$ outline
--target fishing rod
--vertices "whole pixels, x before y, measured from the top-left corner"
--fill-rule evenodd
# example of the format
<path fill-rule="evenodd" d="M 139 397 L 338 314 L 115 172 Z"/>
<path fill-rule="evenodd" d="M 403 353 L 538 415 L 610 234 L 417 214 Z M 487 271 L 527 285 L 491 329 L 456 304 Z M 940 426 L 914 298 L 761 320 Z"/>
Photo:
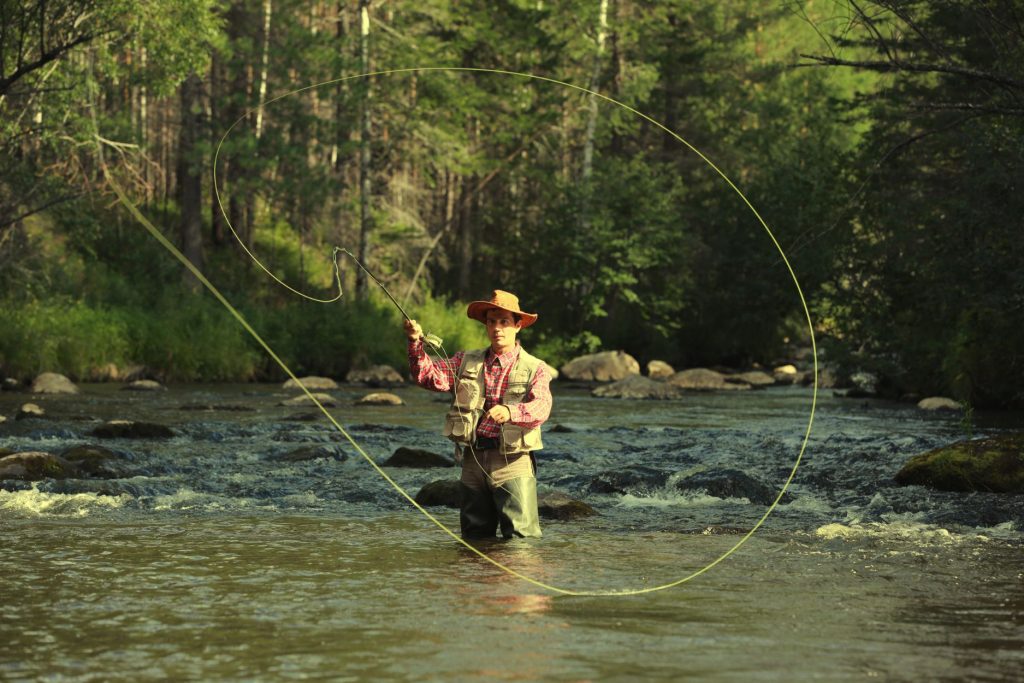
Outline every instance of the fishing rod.
<path fill-rule="evenodd" d="M 401 313 L 407 321 L 412 322 L 411 318 L 401 305 L 376 276 L 364 266 L 356 256 L 346 249 L 338 247 L 334 247 L 333 256 L 336 268 L 340 268 L 337 258 L 339 253 L 344 254 L 351 258 L 355 264 L 377 284 Z M 435 334 L 425 334 L 423 337 L 424 342 L 433 348 L 443 352 L 443 340 Z"/>

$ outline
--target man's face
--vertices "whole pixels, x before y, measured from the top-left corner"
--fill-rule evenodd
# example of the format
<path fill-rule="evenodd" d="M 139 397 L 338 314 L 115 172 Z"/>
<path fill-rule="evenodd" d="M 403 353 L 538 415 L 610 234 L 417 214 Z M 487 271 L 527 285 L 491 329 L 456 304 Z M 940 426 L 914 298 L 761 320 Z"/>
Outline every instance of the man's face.
<path fill-rule="evenodd" d="M 521 322 L 516 322 L 512 313 L 498 309 L 487 310 L 485 317 L 488 337 L 493 346 L 504 347 L 514 346 L 516 337 L 522 326 Z"/>

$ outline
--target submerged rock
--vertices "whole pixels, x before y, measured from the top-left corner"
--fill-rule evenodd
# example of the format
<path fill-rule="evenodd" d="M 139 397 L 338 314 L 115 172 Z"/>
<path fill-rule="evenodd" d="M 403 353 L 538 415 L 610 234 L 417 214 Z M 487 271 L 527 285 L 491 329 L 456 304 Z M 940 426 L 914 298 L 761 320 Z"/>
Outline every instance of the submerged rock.
<path fill-rule="evenodd" d="M 921 400 L 917 403 L 917 407 L 921 409 L 933 411 L 938 410 L 952 410 L 957 411 L 961 409 L 960 404 L 948 398 L 942 397 L 928 397 Z"/>
<path fill-rule="evenodd" d="M 643 399 L 671 399 L 680 397 L 681 393 L 679 389 L 664 382 L 637 375 L 633 375 L 625 379 L 595 388 L 592 392 L 592 396 L 603 398 Z"/>
<path fill-rule="evenodd" d="M 642 465 L 631 465 L 615 470 L 611 470 L 600 473 L 592 478 L 588 487 L 591 492 L 598 493 L 607 493 L 624 494 L 628 492 L 647 492 L 664 486 L 668 476 L 666 472 Z"/>
<path fill-rule="evenodd" d="M 369 394 L 356 401 L 356 405 L 382 405 L 399 406 L 404 404 L 401 398 L 394 394 L 383 392 L 378 392 Z"/>
<path fill-rule="evenodd" d="M 371 387 L 387 387 L 404 384 L 405 380 L 394 368 L 388 365 L 374 365 L 367 369 L 351 370 L 346 377 L 346 382 L 351 383 L 361 383 Z"/>
<path fill-rule="evenodd" d="M 301 385 L 311 392 L 334 390 L 338 388 L 338 384 L 333 380 L 329 378 L 316 376 L 308 376 L 299 378 Z M 284 390 L 295 391 L 302 391 L 300 384 L 293 379 L 289 379 L 281 385 Z"/>
<path fill-rule="evenodd" d="M 704 471 L 690 475 L 676 482 L 675 487 L 681 491 L 705 491 L 708 495 L 719 498 L 746 498 L 752 503 L 764 505 L 770 505 L 778 495 L 778 491 L 749 475 L 741 471 L 733 469 L 721 469 Z M 784 496 L 783 501 L 788 499 Z"/>
<path fill-rule="evenodd" d="M 607 351 L 598 353 L 581 356 L 570 361 L 561 368 L 560 372 L 566 379 L 578 381 L 594 381 L 605 382 L 622 380 L 631 375 L 640 375 L 640 364 L 631 356 L 623 351 Z"/>
<path fill-rule="evenodd" d="M 322 393 L 312 393 L 313 398 L 305 394 L 280 402 L 278 405 L 287 407 L 296 406 L 304 406 L 315 405 L 314 398 L 322 405 L 326 407 L 335 407 L 337 403 L 334 397 L 328 394 Z"/>
<path fill-rule="evenodd" d="M 31 387 L 31 393 L 52 394 L 75 394 L 79 393 L 79 388 L 65 376 L 61 374 L 49 372 L 44 372 L 35 378 Z"/>
<path fill-rule="evenodd" d="M 119 460 L 118 454 L 111 450 L 99 445 L 84 444 L 71 447 L 61 452 L 60 457 L 74 465 L 80 473 L 89 476 L 103 478 L 116 478 L 123 474 L 117 467 L 111 465 Z"/>
<path fill-rule="evenodd" d="M 25 403 L 20 408 L 15 417 L 16 420 L 19 420 L 31 418 L 43 418 L 45 415 L 45 410 L 35 403 Z"/>
<path fill-rule="evenodd" d="M 958 442 L 912 457 L 895 476 L 895 481 L 901 485 L 921 485 L 945 491 L 969 492 L 980 491 L 1003 493 L 1024 493 L 1024 433 L 1015 433 L 990 438 Z"/>
<path fill-rule="evenodd" d="M 90 434 L 100 438 L 169 438 L 175 435 L 171 429 L 161 424 L 123 420 L 113 420 L 97 427 Z"/>
<path fill-rule="evenodd" d="M 562 492 L 543 492 L 538 495 L 538 510 L 540 517 L 548 519 L 565 520 L 572 520 L 597 515 L 597 511 L 589 505 L 581 501 L 574 499 Z"/>
<path fill-rule="evenodd" d="M 167 389 L 157 381 L 145 379 L 132 381 L 121 389 L 123 390 L 145 392 L 165 391 Z"/>
<path fill-rule="evenodd" d="M 280 462 L 300 462 L 325 458 L 329 458 L 341 461 L 347 460 L 347 455 L 342 452 L 337 448 L 328 446 L 318 445 L 307 445 L 285 452 L 271 455 L 268 459 Z"/>
<path fill-rule="evenodd" d="M 73 464 L 56 455 L 39 451 L 28 451 L 5 456 L 0 459 L 0 480 L 11 479 L 30 481 L 36 481 L 48 478 L 64 478 L 73 477 L 78 474 L 77 469 Z"/>
<path fill-rule="evenodd" d="M 450 467 L 454 466 L 454 460 L 445 456 L 422 449 L 403 447 L 399 447 L 388 460 L 384 462 L 382 466 L 412 468 L 427 468 Z"/>
<path fill-rule="evenodd" d="M 414 499 L 420 506 L 443 506 L 458 509 L 461 505 L 461 483 L 457 480 L 436 480 L 425 485 L 418 491 Z"/>

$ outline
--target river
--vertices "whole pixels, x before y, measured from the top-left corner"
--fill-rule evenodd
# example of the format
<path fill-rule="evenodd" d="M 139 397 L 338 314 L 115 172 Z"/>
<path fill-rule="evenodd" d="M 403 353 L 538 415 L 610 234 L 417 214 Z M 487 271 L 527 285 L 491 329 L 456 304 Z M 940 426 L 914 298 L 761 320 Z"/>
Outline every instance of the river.
<path fill-rule="evenodd" d="M 0 643 L 0 679 L 63 681 L 124 680 L 399 680 L 1018 681 L 1024 664 L 1024 496 L 942 493 L 919 487 L 896 487 L 891 477 L 911 455 L 964 437 L 958 416 L 920 412 L 911 405 L 820 396 L 804 459 L 782 501 L 751 538 L 713 567 L 677 587 L 637 596 L 574 597 L 548 592 L 503 572 L 453 541 L 399 496 L 324 419 L 295 419 L 310 411 L 277 405 L 286 396 L 277 385 L 182 385 L 154 394 L 121 391 L 117 385 L 83 385 L 79 396 L 32 397 L 19 391 L 0 393 L 0 414 L 10 417 L 29 399 L 45 407 L 48 417 L 0 424 L 0 448 L 57 452 L 73 444 L 101 443 L 119 454 L 111 479 L 0 483 Z M 551 585 L 584 592 L 650 587 L 692 575 L 728 552 L 767 511 L 767 504 L 743 497 L 721 498 L 679 483 L 696 474 L 739 472 L 777 493 L 793 469 L 808 423 L 812 391 L 803 387 L 691 395 L 679 400 L 654 402 L 591 398 L 583 388 L 555 387 L 555 407 L 539 460 L 540 490 L 559 490 L 594 506 L 599 515 L 571 521 L 543 520 L 544 539 L 483 544 L 496 561 Z M 333 413 L 377 463 L 402 445 L 449 453 L 437 430 L 444 403 L 414 387 L 395 390 L 407 404 L 394 408 L 353 406 L 369 390 L 343 385 Z M 87 433 L 112 417 L 159 422 L 176 430 L 172 439 L 96 439 Z M 411 494 L 430 481 L 455 478 L 455 470 L 387 468 Z M 1024 423 L 1020 415 L 979 415 L 975 435 L 992 435 Z M 322 446 L 324 457 L 289 462 L 281 457 L 304 445 Z M 430 508 L 444 522 L 458 529 L 456 509 Z"/>

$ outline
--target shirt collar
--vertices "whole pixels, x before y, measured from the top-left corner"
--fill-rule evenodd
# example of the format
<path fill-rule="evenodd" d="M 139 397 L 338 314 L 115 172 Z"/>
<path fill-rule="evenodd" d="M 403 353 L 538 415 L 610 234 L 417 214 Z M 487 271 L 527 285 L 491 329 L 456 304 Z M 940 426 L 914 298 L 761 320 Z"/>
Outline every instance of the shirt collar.
<path fill-rule="evenodd" d="M 517 340 L 513 349 L 501 355 L 497 355 L 489 347 L 486 361 L 488 365 L 492 364 L 494 362 L 498 362 L 503 368 L 511 366 L 517 359 L 521 348 L 519 340 Z"/>

